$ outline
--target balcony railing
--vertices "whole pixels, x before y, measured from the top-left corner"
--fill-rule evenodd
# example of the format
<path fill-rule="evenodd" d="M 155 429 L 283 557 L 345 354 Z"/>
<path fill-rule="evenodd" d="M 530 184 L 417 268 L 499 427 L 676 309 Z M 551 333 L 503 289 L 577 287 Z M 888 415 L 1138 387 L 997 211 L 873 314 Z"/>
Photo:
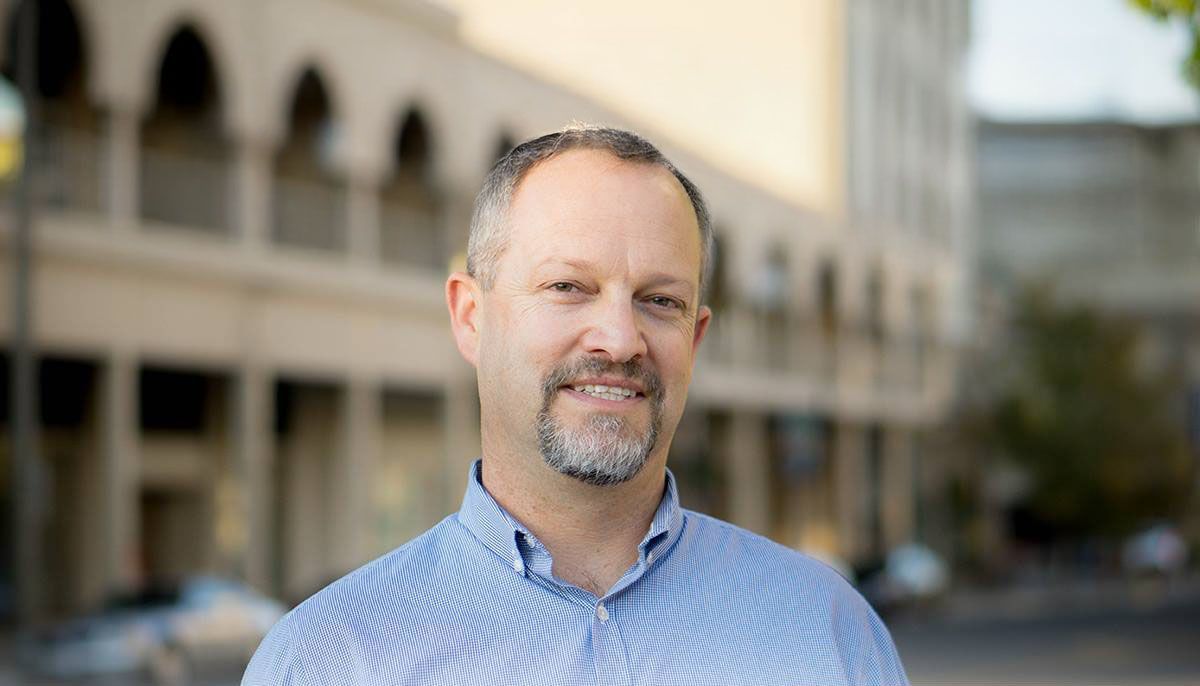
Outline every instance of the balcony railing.
<path fill-rule="evenodd" d="M 278 244 L 282 245 L 329 251 L 343 251 L 346 246 L 346 192 L 345 188 L 330 182 L 276 176 L 274 180 L 273 201 L 274 222 L 273 237 Z"/>
<path fill-rule="evenodd" d="M 806 380 L 827 386 L 836 384 L 844 388 L 867 392 L 878 390 L 896 390 L 918 392 L 923 389 L 931 362 L 929 343 L 920 348 L 917 339 L 911 335 L 884 337 L 872 334 L 867 327 L 845 321 L 833 331 L 822 326 L 818 318 L 791 313 L 767 313 L 748 307 L 727 307 L 716 316 L 701 347 L 701 357 L 707 364 L 725 369 L 781 375 Z"/>
<path fill-rule="evenodd" d="M 436 213 L 414 209 L 400 204 L 386 202 L 381 206 L 380 253 L 384 263 L 441 271 L 445 269 L 446 252 L 440 223 Z"/>
<path fill-rule="evenodd" d="M 178 152 L 143 147 L 141 153 L 141 173 L 140 178 L 141 216 L 153 224 L 162 224 L 220 235 L 230 235 L 233 223 L 230 198 L 234 197 L 234 176 L 228 156 L 201 157 Z"/>
<path fill-rule="evenodd" d="M 39 128 L 36 140 L 29 146 L 30 160 L 34 170 L 31 187 L 34 194 L 33 200 L 36 205 L 50 208 L 92 212 L 100 211 L 102 204 L 102 156 L 99 141 L 95 134 L 87 131 L 57 127 L 44 126 Z"/>

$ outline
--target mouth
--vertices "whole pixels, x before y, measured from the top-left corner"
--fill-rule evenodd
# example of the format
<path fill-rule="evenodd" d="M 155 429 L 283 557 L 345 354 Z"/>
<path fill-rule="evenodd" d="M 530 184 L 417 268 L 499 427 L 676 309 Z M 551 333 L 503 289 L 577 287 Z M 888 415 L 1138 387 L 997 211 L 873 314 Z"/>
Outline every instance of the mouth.
<path fill-rule="evenodd" d="M 568 391 L 570 395 L 612 403 L 626 403 L 646 397 L 641 389 L 634 381 L 619 379 L 583 379 L 560 386 L 560 390 Z"/>
<path fill-rule="evenodd" d="M 597 398 L 614 401 L 626 400 L 642 396 L 642 394 L 636 390 L 626 387 L 616 386 L 612 386 L 601 384 L 581 384 L 568 386 L 571 390 Z"/>

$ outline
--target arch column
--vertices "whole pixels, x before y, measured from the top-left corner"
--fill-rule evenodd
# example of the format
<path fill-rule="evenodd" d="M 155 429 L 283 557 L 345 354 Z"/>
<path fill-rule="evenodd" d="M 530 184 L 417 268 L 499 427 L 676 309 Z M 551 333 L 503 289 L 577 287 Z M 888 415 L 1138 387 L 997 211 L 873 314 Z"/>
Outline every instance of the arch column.
<path fill-rule="evenodd" d="M 348 571 L 364 563 L 372 550 L 375 530 L 374 512 L 372 511 L 371 486 L 376 467 L 382 421 L 382 399 L 380 385 L 373 379 L 366 376 L 352 375 L 341 390 L 339 426 L 341 442 L 339 458 L 334 464 L 331 514 L 334 520 L 331 530 L 333 535 L 331 556 L 336 570 Z"/>
<path fill-rule="evenodd" d="M 766 416 L 751 409 L 737 409 L 731 413 L 727 442 L 725 449 L 726 472 L 729 476 L 729 512 L 731 521 L 737 525 L 763 535 L 769 535 L 771 526 L 769 441 Z"/>
<path fill-rule="evenodd" d="M 272 478 L 275 468 L 275 458 L 273 446 L 274 389 L 272 377 L 263 366 L 254 361 L 247 361 L 241 366 L 232 385 L 234 416 L 234 451 L 238 472 L 241 476 L 240 503 L 246 528 L 241 555 L 241 575 L 252 586 L 266 591 L 272 585 L 271 568 L 273 545 L 273 499 L 278 496 L 274 491 Z"/>
<path fill-rule="evenodd" d="M 865 553 L 862 535 L 863 490 L 865 486 L 863 453 L 865 444 L 862 428 L 856 424 L 841 421 L 835 425 L 833 457 L 836 523 L 840 556 L 853 564 Z"/>
<path fill-rule="evenodd" d="M 253 252 L 262 252 L 270 241 L 272 165 L 273 145 L 262 137 L 247 134 L 239 136 L 235 151 L 235 171 L 233 177 L 233 196 L 235 204 L 234 222 L 239 244 L 246 250 Z"/>
<path fill-rule="evenodd" d="M 382 183 L 381 175 L 375 172 L 353 171 L 348 175 L 347 188 L 347 253 L 352 261 L 367 264 L 378 264 L 381 260 L 381 206 L 380 191 Z"/>
<path fill-rule="evenodd" d="M 136 224 L 138 215 L 139 193 L 139 180 L 140 112 L 137 108 L 121 104 L 114 104 L 107 109 L 104 122 L 105 136 L 104 177 L 107 181 L 104 191 L 105 205 L 111 224 L 119 230 L 131 230 Z"/>
<path fill-rule="evenodd" d="M 107 555 L 103 571 L 106 588 L 110 591 L 129 590 L 138 584 L 138 544 L 140 524 L 139 490 L 140 478 L 140 432 L 138 416 L 139 398 L 138 362 L 135 355 L 127 351 L 112 351 L 108 356 L 101 375 L 101 402 L 106 514 L 104 524 Z"/>
<path fill-rule="evenodd" d="M 447 375 L 443 393 L 443 429 L 445 438 L 446 454 L 444 473 L 444 502 L 446 511 L 453 511 L 459 508 L 466 485 L 469 465 L 481 454 L 481 443 L 476 378 L 473 370 L 465 361 L 454 365 L 454 371 Z"/>

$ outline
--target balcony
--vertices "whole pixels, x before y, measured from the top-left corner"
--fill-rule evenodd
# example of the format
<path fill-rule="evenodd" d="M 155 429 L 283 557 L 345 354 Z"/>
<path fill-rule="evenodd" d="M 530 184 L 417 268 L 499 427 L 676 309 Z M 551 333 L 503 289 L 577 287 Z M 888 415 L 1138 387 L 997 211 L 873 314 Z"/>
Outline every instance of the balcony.
<path fill-rule="evenodd" d="M 439 218 L 436 212 L 429 210 L 419 210 L 403 204 L 384 202 L 381 209 L 380 244 L 380 257 L 385 264 L 415 268 L 441 273 L 445 271 L 447 250 L 444 244 Z"/>
<path fill-rule="evenodd" d="M 103 160 L 102 144 L 93 132 L 62 127 L 44 126 L 37 130 L 37 136 L 28 149 L 35 173 L 31 180 L 34 204 L 41 207 L 86 212 L 99 212 L 103 206 L 102 164 Z"/>
<path fill-rule="evenodd" d="M 823 326 L 819 318 L 792 313 L 769 313 L 742 306 L 726 308 L 715 316 L 699 353 L 703 364 L 723 371 L 790 379 L 830 390 L 836 388 L 857 393 L 894 392 L 919 394 L 923 392 L 932 354 L 929 344 L 911 336 L 880 337 L 865 326 L 844 322 L 833 329 Z"/>
<path fill-rule="evenodd" d="M 345 188 L 326 181 L 283 176 L 275 176 L 274 181 L 273 212 L 274 219 L 273 238 L 278 245 L 333 252 L 343 252 L 346 247 L 346 233 L 347 199 Z"/>
<path fill-rule="evenodd" d="M 229 162 L 219 157 L 204 157 L 173 151 L 144 147 L 141 152 L 141 216 L 153 226 L 168 226 L 193 230 L 215 235 L 228 236 L 234 223 L 231 210 L 230 198 L 234 197 L 234 179 Z"/>

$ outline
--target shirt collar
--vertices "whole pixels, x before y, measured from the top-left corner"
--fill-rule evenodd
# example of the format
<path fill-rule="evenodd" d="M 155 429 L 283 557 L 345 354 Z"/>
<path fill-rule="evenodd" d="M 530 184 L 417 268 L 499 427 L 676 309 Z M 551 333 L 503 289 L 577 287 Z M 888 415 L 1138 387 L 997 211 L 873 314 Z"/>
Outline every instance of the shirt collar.
<path fill-rule="evenodd" d="M 458 516 L 459 521 L 484 545 L 505 560 L 519 574 L 525 575 L 527 562 L 521 548 L 530 549 L 529 545 L 521 546 L 518 539 L 523 536 L 527 542 L 536 542 L 534 535 L 499 505 L 483 486 L 481 479 L 481 460 L 477 460 L 471 465 L 466 492 Z M 649 566 L 664 556 L 681 534 L 684 521 L 674 476 L 668 468 L 664 493 L 646 535 L 639 546 L 639 558 Z"/>

